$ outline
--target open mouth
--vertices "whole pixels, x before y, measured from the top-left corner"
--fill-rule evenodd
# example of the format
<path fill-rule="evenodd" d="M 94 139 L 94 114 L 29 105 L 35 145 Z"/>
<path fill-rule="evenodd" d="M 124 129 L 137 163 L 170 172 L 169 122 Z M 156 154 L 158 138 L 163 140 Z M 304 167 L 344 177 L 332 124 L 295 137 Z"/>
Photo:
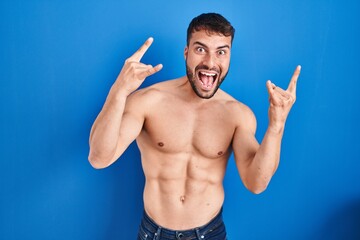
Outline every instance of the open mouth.
<path fill-rule="evenodd" d="M 203 89 L 206 90 L 211 90 L 213 87 L 218 77 L 218 73 L 213 71 L 207 71 L 202 70 L 198 71 L 198 78 L 201 84 Z"/>

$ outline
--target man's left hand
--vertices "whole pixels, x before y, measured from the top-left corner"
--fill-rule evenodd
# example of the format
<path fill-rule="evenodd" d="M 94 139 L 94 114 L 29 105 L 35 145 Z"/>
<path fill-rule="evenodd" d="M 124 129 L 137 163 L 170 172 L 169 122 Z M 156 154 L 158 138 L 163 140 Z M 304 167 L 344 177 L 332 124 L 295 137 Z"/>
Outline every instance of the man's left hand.
<path fill-rule="evenodd" d="M 282 128 L 284 125 L 289 112 L 290 112 L 291 108 L 295 102 L 296 98 L 296 91 L 297 81 L 300 74 L 301 66 L 297 66 L 288 86 L 287 90 L 283 90 L 282 88 L 278 87 L 269 80 L 268 80 L 266 84 L 269 95 L 269 100 L 270 104 L 269 111 L 269 126 Z"/>

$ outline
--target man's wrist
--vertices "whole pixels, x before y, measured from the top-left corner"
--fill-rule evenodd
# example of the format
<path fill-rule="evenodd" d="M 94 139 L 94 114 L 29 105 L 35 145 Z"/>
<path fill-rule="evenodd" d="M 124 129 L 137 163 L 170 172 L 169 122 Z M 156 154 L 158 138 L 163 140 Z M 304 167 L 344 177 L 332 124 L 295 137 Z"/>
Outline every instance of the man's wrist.
<path fill-rule="evenodd" d="M 270 123 L 268 127 L 268 131 L 271 133 L 276 134 L 282 134 L 284 130 L 285 125 L 285 121 L 284 123 L 277 122 L 279 123 Z"/>
<path fill-rule="evenodd" d="M 110 95 L 114 97 L 116 99 L 120 99 L 127 98 L 131 93 L 131 91 L 128 91 L 125 86 L 121 86 L 121 85 L 116 83 L 111 87 L 110 91 Z"/>

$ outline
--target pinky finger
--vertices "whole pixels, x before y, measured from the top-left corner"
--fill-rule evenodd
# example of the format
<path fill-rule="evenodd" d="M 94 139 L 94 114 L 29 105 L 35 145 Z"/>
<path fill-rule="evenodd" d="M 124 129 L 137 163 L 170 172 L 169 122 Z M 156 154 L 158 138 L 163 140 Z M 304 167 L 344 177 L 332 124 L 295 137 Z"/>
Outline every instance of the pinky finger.
<path fill-rule="evenodd" d="M 140 76 L 141 78 L 145 78 L 154 74 L 158 72 L 162 69 L 163 65 L 161 64 L 156 65 L 155 67 L 151 67 L 146 70 L 147 71 L 142 72 Z"/>
<path fill-rule="evenodd" d="M 275 84 L 273 84 L 269 79 L 266 83 L 266 86 L 270 96 L 271 95 L 272 95 L 274 91 L 275 86 L 276 88 Z"/>
<path fill-rule="evenodd" d="M 155 70 L 154 74 L 155 73 L 159 71 L 163 68 L 163 65 L 161 64 L 156 65 L 153 69 Z"/>

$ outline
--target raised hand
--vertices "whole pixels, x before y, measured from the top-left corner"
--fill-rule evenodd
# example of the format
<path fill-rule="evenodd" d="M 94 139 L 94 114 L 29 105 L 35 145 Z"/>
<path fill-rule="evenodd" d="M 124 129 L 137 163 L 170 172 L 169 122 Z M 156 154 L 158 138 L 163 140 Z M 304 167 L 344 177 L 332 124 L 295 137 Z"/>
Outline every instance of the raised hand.
<path fill-rule="evenodd" d="M 139 87 L 145 79 L 147 77 L 154 74 L 162 69 L 162 64 L 159 64 L 154 67 L 151 65 L 146 65 L 140 62 L 143 56 L 151 45 L 153 41 L 153 38 L 149 38 L 133 55 L 126 60 L 124 65 L 115 83 L 117 85 L 123 90 L 124 90 L 129 94 L 139 88 Z"/>
<path fill-rule="evenodd" d="M 271 126 L 283 126 L 290 111 L 296 99 L 296 90 L 297 82 L 301 69 L 300 65 L 296 67 L 296 68 L 288 86 L 287 90 L 284 90 L 278 87 L 269 80 L 268 80 L 266 84 L 269 94 L 270 107 L 269 108 L 269 118 Z"/>

